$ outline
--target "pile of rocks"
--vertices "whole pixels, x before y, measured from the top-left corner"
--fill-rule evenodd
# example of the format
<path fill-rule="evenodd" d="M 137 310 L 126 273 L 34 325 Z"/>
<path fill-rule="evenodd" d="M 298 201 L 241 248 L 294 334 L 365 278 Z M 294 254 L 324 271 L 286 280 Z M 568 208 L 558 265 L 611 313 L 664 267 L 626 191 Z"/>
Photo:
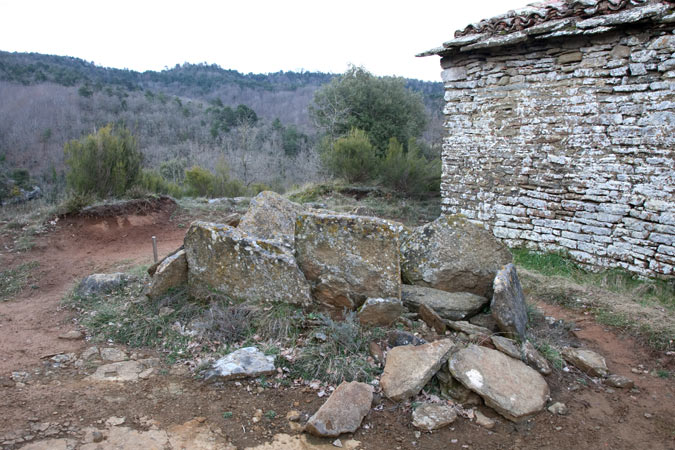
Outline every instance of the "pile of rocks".
<path fill-rule="evenodd" d="M 379 383 L 384 395 L 395 402 L 415 398 L 434 376 L 449 402 L 424 405 L 414 410 L 413 424 L 427 431 L 452 423 L 464 404 L 485 404 L 510 421 L 517 421 L 543 410 L 551 393 L 543 376 L 552 373 L 549 363 L 526 338 L 527 312 L 523 294 L 509 250 L 482 227 L 459 216 L 444 216 L 416 229 L 383 219 L 305 208 L 269 191 L 260 193 L 236 226 L 195 221 L 189 228 L 182 247 L 152 268 L 153 280 L 146 294 L 157 299 L 172 287 L 186 284 L 193 295 L 216 291 L 240 300 L 263 302 L 285 302 L 307 308 L 331 308 L 357 311 L 362 326 L 384 326 L 419 318 L 437 333 L 437 339 L 428 343 L 403 332 L 383 344 L 371 343 L 371 353 L 385 367 Z M 371 407 L 374 386 L 354 382 L 341 384 L 305 426 L 306 431 L 321 436 L 335 436 L 356 430 Z M 245 348 L 219 361 L 208 375 L 229 378 L 274 372 L 274 365 L 254 348 Z M 564 358 L 593 376 L 606 376 L 608 372 L 588 350 L 565 349 Z M 486 426 L 495 425 L 488 417 L 475 415 Z M 478 314 L 490 304 L 490 315 Z"/>

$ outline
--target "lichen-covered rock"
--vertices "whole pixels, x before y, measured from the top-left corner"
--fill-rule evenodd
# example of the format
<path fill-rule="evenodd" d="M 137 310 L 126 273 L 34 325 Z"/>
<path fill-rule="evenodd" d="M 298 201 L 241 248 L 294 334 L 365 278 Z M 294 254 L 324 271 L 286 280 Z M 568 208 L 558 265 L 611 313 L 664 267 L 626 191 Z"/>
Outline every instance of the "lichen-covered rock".
<path fill-rule="evenodd" d="M 343 433 L 353 432 L 357 430 L 366 415 L 370 409 L 373 397 L 373 387 L 367 384 L 354 381 L 341 383 L 324 404 L 309 420 L 304 430 L 316 436 L 325 437 L 336 437 Z"/>
<path fill-rule="evenodd" d="M 446 339 L 417 346 L 402 346 L 393 348 L 387 355 L 385 367 L 380 382 L 381 386 L 386 396 L 396 401 L 401 401 L 418 394 L 421 390 L 447 360 L 454 346 L 453 341 Z"/>
<path fill-rule="evenodd" d="M 293 247 L 295 230 L 295 223 L 297 214 L 306 211 L 301 205 L 290 201 L 275 192 L 269 191 L 264 191 L 252 198 L 248 210 L 245 215 L 241 217 L 238 228 L 250 235 L 262 239 L 282 242 L 286 246 Z"/>
<path fill-rule="evenodd" d="M 255 377 L 272 374 L 276 372 L 274 363 L 275 357 L 271 355 L 266 355 L 255 347 L 245 347 L 226 355 L 215 362 L 212 368 L 205 375 L 206 380 L 216 377 L 222 380 L 251 377 Z"/>
<path fill-rule="evenodd" d="M 454 422 L 457 417 L 457 413 L 453 407 L 448 405 L 442 404 L 424 403 L 413 410 L 412 419 L 413 417 L 413 426 L 426 431 L 431 431 L 442 428 Z"/>
<path fill-rule="evenodd" d="M 112 291 L 121 288 L 127 282 L 131 280 L 131 277 L 123 273 L 112 273 L 108 274 L 101 273 L 90 275 L 84 278 L 76 290 L 79 295 L 92 295 L 111 292 Z"/>
<path fill-rule="evenodd" d="M 495 275 L 502 266 L 512 261 L 511 255 L 507 248 L 488 231 L 481 226 L 473 223 L 462 217 L 455 216 L 442 216 L 432 222 L 416 228 L 406 235 L 401 244 L 401 268 L 404 281 L 409 284 L 424 286 L 451 292 L 470 292 L 488 298 L 492 296 L 492 283 Z"/>
<path fill-rule="evenodd" d="M 549 388 L 543 377 L 537 372 L 520 361 L 507 356 L 498 351 L 475 345 L 471 345 L 453 354 L 449 361 L 449 369 L 453 376 L 468 388 L 480 395 L 487 405 L 509 420 L 514 421 L 527 417 L 543 409 L 549 396 Z"/>
<path fill-rule="evenodd" d="M 313 213 L 302 213 L 297 216 L 295 228 L 295 238 L 296 258 L 301 269 L 312 286 L 312 293 L 318 302 L 335 307 L 352 309 L 360 305 L 368 298 L 400 298 L 401 288 L 399 257 L 399 236 L 402 226 L 396 223 L 377 218 L 348 215 Z"/>
<path fill-rule="evenodd" d="M 431 308 L 440 316 L 445 319 L 452 320 L 464 320 L 478 313 L 489 301 L 487 298 L 474 294 L 466 292 L 449 292 L 421 286 L 402 285 L 402 299 L 405 306 L 412 312 L 417 312 L 422 303 Z"/>
<path fill-rule="evenodd" d="M 207 292 L 216 291 L 236 299 L 275 302 L 283 302 L 305 306 L 311 303 L 309 284 L 298 267 L 292 254 L 281 244 L 252 237 L 237 229 L 224 225 L 197 221 L 192 224 L 185 237 L 185 249 L 188 265 L 188 285 L 191 293 L 198 297 Z"/>
<path fill-rule="evenodd" d="M 509 356 L 516 359 L 521 359 L 522 355 L 520 350 L 515 342 L 511 339 L 501 336 L 495 335 L 491 336 L 491 340 L 494 345 L 496 349 Z"/>
<path fill-rule="evenodd" d="M 368 298 L 360 308 L 358 312 L 358 317 L 359 321 L 362 325 L 379 326 L 388 326 L 395 322 L 405 310 L 400 299 L 396 298 Z"/>
<path fill-rule="evenodd" d="M 146 294 L 149 298 L 154 299 L 159 298 L 171 289 L 179 286 L 186 285 L 188 280 L 188 269 L 185 251 L 181 249 L 162 260 L 155 270 L 151 283 Z"/>
<path fill-rule="evenodd" d="M 491 304 L 491 312 L 501 330 L 509 337 L 523 341 L 525 339 L 527 323 L 527 310 L 525 300 L 514 264 L 509 264 L 499 270 L 494 279 L 494 293 Z"/>
<path fill-rule="evenodd" d="M 605 358 L 597 353 L 590 350 L 569 347 L 565 347 L 562 351 L 562 355 L 565 360 L 590 376 L 599 377 L 605 377 L 608 373 L 608 369 L 606 363 Z"/>

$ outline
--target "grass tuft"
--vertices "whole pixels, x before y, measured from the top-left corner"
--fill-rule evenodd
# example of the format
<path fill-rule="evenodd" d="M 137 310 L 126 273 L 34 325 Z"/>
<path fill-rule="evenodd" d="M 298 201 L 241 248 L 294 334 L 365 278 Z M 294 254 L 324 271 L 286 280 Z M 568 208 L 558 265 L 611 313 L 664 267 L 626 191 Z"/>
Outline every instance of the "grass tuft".
<path fill-rule="evenodd" d="M 31 273 L 35 268 L 39 266 L 38 262 L 34 261 L 22 264 L 12 269 L 7 269 L 0 272 L 0 301 L 6 301 L 23 290 L 23 289 L 29 282 Z"/>

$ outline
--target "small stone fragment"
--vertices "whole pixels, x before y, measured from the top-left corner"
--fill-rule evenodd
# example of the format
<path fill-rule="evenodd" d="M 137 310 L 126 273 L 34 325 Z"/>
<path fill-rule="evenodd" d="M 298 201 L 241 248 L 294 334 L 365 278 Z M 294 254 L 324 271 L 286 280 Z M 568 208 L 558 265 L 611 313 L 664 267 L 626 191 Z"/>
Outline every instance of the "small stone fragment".
<path fill-rule="evenodd" d="M 521 346 L 521 352 L 526 363 L 544 375 L 550 375 L 552 371 L 551 367 L 548 361 L 534 346 L 531 342 L 525 341 Z"/>
<path fill-rule="evenodd" d="M 566 415 L 568 414 L 568 410 L 567 406 L 563 403 L 559 402 L 556 402 L 547 408 L 550 413 L 556 415 Z"/>
<path fill-rule="evenodd" d="M 453 407 L 443 404 L 438 404 L 426 403 L 414 409 L 412 414 L 414 427 L 427 431 L 432 431 L 446 426 L 454 422 L 457 417 L 457 413 Z"/>
<path fill-rule="evenodd" d="M 301 418 L 301 414 L 299 411 L 295 410 L 291 410 L 286 414 L 286 418 L 288 421 L 295 422 L 299 421 Z"/>
<path fill-rule="evenodd" d="M 492 343 L 494 344 L 496 349 L 509 356 L 515 359 L 521 359 L 521 353 L 515 342 L 511 339 L 501 336 L 495 335 L 491 337 Z"/>
<path fill-rule="evenodd" d="M 117 348 L 113 347 L 103 348 L 100 351 L 101 358 L 106 361 L 119 362 L 127 360 L 128 358 L 127 354 L 123 351 Z"/>
<path fill-rule="evenodd" d="M 335 447 L 341 448 L 343 447 L 342 443 L 340 439 L 337 439 L 331 443 Z"/>
<path fill-rule="evenodd" d="M 476 422 L 478 425 L 490 430 L 494 428 L 496 423 L 495 424 L 495 420 L 492 419 L 483 414 L 482 412 L 476 409 L 474 413 L 475 413 L 476 418 Z"/>
<path fill-rule="evenodd" d="M 599 377 L 605 377 L 608 373 L 608 369 L 604 357 L 595 352 L 588 350 L 569 347 L 565 347 L 562 351 L 562 355 L 565 360 L 590 376 Z"/>
<path fill-rule="evenodd" d="M 390 347 L 395 347 L 409 345 L 417 346 L 427 343 L 424 339 L 418 337 L 409 332 L 401 330 L 392 330 L 387 337 L 387 342 Z"/>
<path fill-rule="evenodd" d="M 83 332 L 76 330 L 72 330 L 58 336 L 59 339 L 68 340 L 80 340 L 84 338 L 85 336 Z"/>
<path fill-rule="evenodd" d="M 214 377 L 218 377 L 223 380 L 239 378 L 254 377 L 265 375 L 270 375 L 276 373 L 274 363 L 275 357 L 271 355 L 266 355 L 254 347 L 244 347 L 221 358 L 214 363 L 213 368 L 205 374 L 205 381 Z"/>
<path fill-rule="evenodd" d="M 404 310 L 403 303 L 397 298 L 368 298 L 364 303 L 359 310 L 358 315 L 359 322 L 363 325 L 370 326 L 389 326 L 397 320 Z"/>
<path fill-rule="evenodd" d="M 617 388 L 628 389 L 633 388 L 634 384 L 633 380 L 623 376 L 614 374 L 608 376 L 605 380 L 605 384 Z"/>
<path fill-rule="evenodd" d="M 100 358 L 100 355 L 98 347 L 94 346 L 86 349 L 81 355 L 81 359 L 86 361 L 92 359 L 96 359 Z"/>

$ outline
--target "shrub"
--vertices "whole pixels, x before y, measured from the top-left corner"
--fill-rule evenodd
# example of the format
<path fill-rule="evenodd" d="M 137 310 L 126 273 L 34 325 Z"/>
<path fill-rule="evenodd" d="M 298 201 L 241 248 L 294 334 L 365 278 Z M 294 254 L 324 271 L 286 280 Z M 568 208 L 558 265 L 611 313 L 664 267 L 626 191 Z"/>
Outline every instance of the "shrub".
<path fill-rule="evenodd" d="M 198 166 L 194 166 L 185 172 L 185 179 L 189 194 L 195 196 L 200 196 L 205 197 L 210 195 L 213 190 L 216 181 L 214 175 L 208 170 Z"/>
<path fill-rule="evenodd" d="M 138 149 L 136 140 L 126 128 L 115 128 L 111 125 L 107 125 L 95 133 L 90 134 L 79 140 L 74 140 L 66 144 L 64 150 L 66 158 L 66 163 L 69 169 L 66 177 L 68 185 L 75 192 L 81 194 L 90 193 L 102 198 L 110 196 L 121 197 L 137 182 L 141 172 L 142 154 Z"/>
<path fill-rule="evenodd" d="M 139 186 L 146 191 L 151 193 L 171 195 L 173 197 L 178 198 L 182 197 L 184 193 L 182 188 L 177 183 L 166 180 L 160 173 L 155 170 L 143 170 L 139 180 Z"/>
<path fill-rule="evenodd" d="M 396 138 L 391 138 L 386 153 L 379 166 L 379 173 L 382 184 L 404 193 L 416 195 L 440 190 L 441 165 L 438 159 L 427 160 L 422 154 L 414 138 L 409 141 L 407 153 Z"/>
<path fill-rule="evenodd" d="M 214 179 L 214 185 L 211 194 L 214 197 L 236 197 L 245 195 L 246 191 L 246 188 L 240 180 L 231 178 L 229 166 L 227 164 L 224 160 L 220 160 L 216 167 L 216 173 Z"/>
<path fill-rule="evenodd" d="M 363 130 L 357 129 L 352 129 L 347 135 L 334 141 L 332 145 L 325 143 L 325 148 L 322 153 L 322 160 L 326 168 L 336 176 L 343 178 L 349 182 L 363 182 L 373 179 L 373 174 L 377 174 L 377 168 L 378 162 L 377 151 L 370 142 L 368 136 Z"/>

